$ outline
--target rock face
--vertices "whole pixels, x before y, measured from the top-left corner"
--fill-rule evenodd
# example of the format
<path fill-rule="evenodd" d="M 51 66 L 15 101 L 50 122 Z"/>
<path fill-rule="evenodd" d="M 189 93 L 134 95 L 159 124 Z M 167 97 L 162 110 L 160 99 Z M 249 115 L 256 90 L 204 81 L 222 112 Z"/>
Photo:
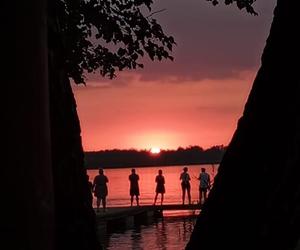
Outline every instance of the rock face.
<path fill-rule="evenodd" d="M 300 132 L 300 76 L 299 72 L 300 40 L 300 20 L 299 22 L 300 0 L 278 0 L 270 33 L 262 57 L 262 63 L 255 80 L 252 89 L 236 131 L 222 161 L 210 195 L 198 219 L 194 230 L 186 249 L 251 249 L 277 250 L 296 249 L 296 245 L 300 238 Z"/>

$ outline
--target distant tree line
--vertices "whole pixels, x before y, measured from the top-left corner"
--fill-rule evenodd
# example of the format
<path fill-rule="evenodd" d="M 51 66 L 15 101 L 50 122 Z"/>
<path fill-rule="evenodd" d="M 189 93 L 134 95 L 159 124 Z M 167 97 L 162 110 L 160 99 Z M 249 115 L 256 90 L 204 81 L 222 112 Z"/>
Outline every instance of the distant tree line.
<path fill-rule="evenodd" d="M 201 164 L 215 164 L 220 162 L 226 149 L 226 147 L 222 145 L 218 145 L 207 149 L 197 146 L 190 146 L 186 148 L 179 147 L 177 150 L 161 150 L 161 152 L 157 154 L 153 154 L 148 150 L 138 150 L 134 149 L 124 150 L 117 149 L 109 150 L 105 150 L 89 152 L 85 152 L 85 164 L 86 168 L 95 168 L 102 167 L 119 168 L 123 167 L 144 166 L 152 166 L 159 165 L 163 166 L 170 165 Z"/>

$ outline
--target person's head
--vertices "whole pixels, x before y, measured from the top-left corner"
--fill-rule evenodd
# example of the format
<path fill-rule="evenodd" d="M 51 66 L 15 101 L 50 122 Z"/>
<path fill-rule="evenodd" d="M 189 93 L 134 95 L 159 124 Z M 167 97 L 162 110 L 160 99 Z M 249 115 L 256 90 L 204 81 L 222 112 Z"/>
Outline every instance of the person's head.
<path fill-rule="evenodd" d="M 201 168 L 201 172 L 205 172 L 207 170 L 205 168 Z"/>
<path fill-rule="evenodd" d="M 99 174 L 102 175 L 103 175 L 104 171 L 102 168 L 99 168 Z"/>
<path fill-rule="evenodd" d="M 184 172 L 187 172 L 188 170 L 187 166 L 186 168 L 185 166 L 183 169 Z"/>
<path fill-rule="evenodd" d="M 135 169 L 131 169 L 132 174 L 135 174 L 136 170 Z"/>
<path fill-rule="evenodd" d="M 158 174 L 161 175 L 162 175 L 162 170 L 160 170 L 162 169 L 158 170 Z"/>

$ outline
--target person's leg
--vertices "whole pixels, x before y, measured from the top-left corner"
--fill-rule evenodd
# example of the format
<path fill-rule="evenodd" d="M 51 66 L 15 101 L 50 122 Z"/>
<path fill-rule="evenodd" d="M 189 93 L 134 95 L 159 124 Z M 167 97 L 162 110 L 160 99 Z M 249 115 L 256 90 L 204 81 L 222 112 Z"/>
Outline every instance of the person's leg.
<path fill-rule="evenodd" d="M 102 200 L 102 203 L 104 211 L 106 211 L 106 198 L 105 196 Z"/>
<path fill-rule="evenodd" d="M 133 195 L 131 195 L 131 206 L 133 206 Z"/>
<path fill-rule="evenodd" d="M 157 191 L 156 193 L 154 201 L 154 204 L 152 205 L 155 205 L 157 200 L 158 195 Z"/>
<path fill-rule="evenodd" d="M 97 198 L 96 204 L 97 208 L 97 213 L 99 211 L 100 203 L 100 198 L 98 196 Z"/>
<path fill-rule="evenodd" d="M 100 198 L 99 199 L 99 210 L 101 207 L 101 203 L 103 207 L 103 201 L 102 197 Z"/>
<path fill-rule="evenodd" d="M 161 192 L 161 206 L 163 204 L 164 196 L 163 192 L 162 194 Z"/>
<path fill-rule="evenodd" d="M 202 190 L 203 189 L 199 188 L 199 203 L 201 206 L 202 202 L 201 204 L 202 200 Z"/>
<path fill-rule="evenodd" d="M 203 192 L 204 202 L 206 201 L 207 197 L 207 190 L 206 188 Z"/>
<path fill-rule="evenodd" d="M 136 201 L 138 207 L 139 205 L 139 197 L 140 196 L 136 195 Z"/>
<path fill-rule="evenodd" d="M 185 194 L 186 188 L 184 187 L 182 187 L 182 202 L 183 206 L 185 202 Z"/>
<path fill-rule="evenodd" d="M 190 186 L 187 187 L 187 192 L 188 196 L 189 204 L 191 204 L 191 197 L 190 190 Z"/>

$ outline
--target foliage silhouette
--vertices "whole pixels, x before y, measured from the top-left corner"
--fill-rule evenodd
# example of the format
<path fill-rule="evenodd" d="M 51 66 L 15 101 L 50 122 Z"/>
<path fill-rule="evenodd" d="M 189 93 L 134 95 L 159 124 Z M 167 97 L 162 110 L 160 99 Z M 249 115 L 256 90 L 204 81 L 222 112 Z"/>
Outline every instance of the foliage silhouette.
<path fill-rule="evenodd" d="M 175 42 L 173 37 L 165 35 L 161 27 L 153 17 L 155 13 L 150 13 L 152 1 L 148 0 L 125 1 L 115 0 L 110 1 L 96 0 L 85 1 L 81 0 L 57 0 L 48 2 L 47 14 L 48 36 L 48 63 L 48 72 L 50 104 L 51 158 L 52 167 L 55 205 L 55 236 L 57 249 L 99 250 L 98 240 L 96 234 L 96 226 L 95 214 L 90 204 L 90 192 L 86 178 L 86 170 L 84 166 L 84 154 L 82 146 L 80 123 L 76 108 L 76 103 L 70 83 L 70 77 L 77 83 L 84 83 L 85 74 L 99 70 L 100 75 L 114 78 L 116 70 L 133 69 L 144 66 L 138 60 L 144 55 L 148 55 L 152 60 L 173 59 L 169 54 Z M 142 14 L 148 10 L 149 16 Z"/>
<path fill-rule="evenodd" d="M 214 146 L 210 148 L 204 149 L 198 146 L 192 146 L 185 148 L 180 147 L 176 150 L 161 150 L 160 154 L 154 155 L 147 150 L 120 150 L 116 149 L 112 150 L 105 150 L 85 153 L 85 164 L 87 168 L 112 167 L 112 168 L 116 167 L 123 168 L 121 167 L 146 166 L 185 165 L 188 164 L 210 164 L 219 163 L 222 158 L 223 154 L 225 153 L 226 147 L 221 145 L 219 146 Z"/>
<path fill-rule="evenodd" d="M 115 70 L 143 68 L 144 65 L 140 62 L 140 58 L 146 54 L 153 60 L 169 59 L 173 61 L 173 57 L 169 54 L 175 44 L 174 38 L 165 34 L 160 24 L 153 17 L 155 13 L 151 13 L 152 0 L 131 0 L 127 1 L 117 0 L 110 1 L 106 0 L 91 0 L 87 1 L 77 0 L 56 0 L 56 21 L 59 25 L 60 33 L 64 46 L 65 68 L 69 77 L 73 79 L 76 84 L 85 83 L 85 74 L 98 71 L 101 76 L 115 77 Z M 240 10 L 244 8 L 251 14 L 257 14 L 252 6 L 255 0 L 226 0 L 225 4 L 230 4 L 235 3 Z M 216 0 L 206 0 L 211 1 L 214 6 L 220 2 Z M 148 15 L 144 14 L 148 11 Z"/>
<path fill-rule="evenodd" d="M 77 83 L 84 83 L 84 75 L 98 70 L 102 76 L 107 76 L 113 79 L 116 70 L 131 69 L 142 68 L 143 64 L 138 60 L 146 54 L 153 60 L 174 59 L 169 54 L 175 43 L 174 38 L 165 34 L 161 26 L 156 20 L 150 12 L 152 1 L 150 0 L 127 1 L 117 0 L 110 1 L 106 0 L 91 0 L 87 1 L 75 0 L 56 0 L 58 13 L 57 18 L 65 46 L 65 67 L 69 76 Z"/>
<path fill-rule="evenodd" d="M 10 180 L 12 175 L 20 188 L 8 193 L 10 197 L 4 205 L 10 205 L 10 211 L 2 213 L 7 231 L 4 234 L 5 240 L 14 246 L 19 243 L 26 249 L 54 249 L 51 244 L 52 223 L 55 230 L 55 249 L 99 249 L 96 241 L 93 212 L 88 205 L 88 185 L 84 169 L 80 129 L 75 102 L 68 77 L 73 78 L 76 83 L 84 83 L 84 73 L 99 70 L 102 76 L 114 77 L 116 69 L 120 69 L 141 67 L 138 59 L 146 53 L 152 59 L 170 58 L 169 53 L 175 43 L 173 38 L 166 36 L 151 16 L 141 16 L 141 5 L 150 8 L 152 0 L 120 1 L 94 1 L 64 0 L 48 1 L 48 50 L 44 40 L 43 29 L 46 23 L 41 14 L 45 13 L 45 0 L 26 2 L 21 0 L 17 9 L 9 0 L 4 3 L 4 15 L 15 11 L 18 28 L 15 37 L 23 37 L 17 40 L 18 64 L 22 77 L 8 86 L 16 89 L 11 92 L 18 101 L 22 100 L 22 106 L 14 110 L 13 125 L 8 130 L 14 145 L 14 149 L 19 151 L 21 156 L 11 167 L 11 174 L 5 179 Z M 294 249 L 298 239 L 299 250 L 300 207 L 299 196 L 299 154 L 300 143 L 299 132 L 299 71 L 297 61 L 299 57 L 299 0 L 278 0 L 278 5 L 271 32 L 263 58 L 263 63 L 246 106 L 243 118 L 239 122 L 238 129 L 224 157 L 210 197 L 205 205 L 192 237 L 189 249 L 244 249 L 274 249 L 279 250 Z M 47 114 L 39 111 L 48 110 L 48 102 L 41 93 L 45 94 L 50 91 L 51 145 L 51 165 L 47 169 L 46 157 L 39 153 L 39 149 L 50 154 L 47 143 L 43 142 L 49 133 Z M 255 14 L 253 7 L 254 0 L 225 0 L 226 4 L 234 3 L 241 9 L 245 8 L 250 14 Z M 48 76 L 44 69 L 36 71 L 42 65 L 47 65 L 45 54 L 49 56 L 49 86 L 43 80 Z M 55 206 L 45 206 L 44 193 L 55 197 Z M 45 123 L 36 130 L 33 124 L 38 118 Z M 254 181 L 251 175 L 252 171 L 261 173 Z M 146 28 L 147 32 L 135 37 L 141 31 L 138 27 Z M 51 220 L 46 216 L 50 212 L 56 218 Z M 109 42 L 115 45 L 105 47 L 102 42 Z M 51 179 L 48 170 L 53 174 L 53 189 Z M 10 202 L 15 194 L 18 199 Z M 218 0 L 210 0 L 214 4 L 218 4 Z M 28 116 L 33 118 L 28 123 Z"/>
<path fill-rule="evenodd" d="M 257 13 L 252 6 L 253 4 L 256 0 L 226 0 L 224 1 L 226 5 L 233 4 L 231 3 L 236 3 L 237 7 L 240 9 L 246 9 L 248 13 L 252 14 L 257 15 Z M 219 1 L 217 0 L 206 0 L 212 2 L 213 5 L 215 5 L 219 4 Z"/>

